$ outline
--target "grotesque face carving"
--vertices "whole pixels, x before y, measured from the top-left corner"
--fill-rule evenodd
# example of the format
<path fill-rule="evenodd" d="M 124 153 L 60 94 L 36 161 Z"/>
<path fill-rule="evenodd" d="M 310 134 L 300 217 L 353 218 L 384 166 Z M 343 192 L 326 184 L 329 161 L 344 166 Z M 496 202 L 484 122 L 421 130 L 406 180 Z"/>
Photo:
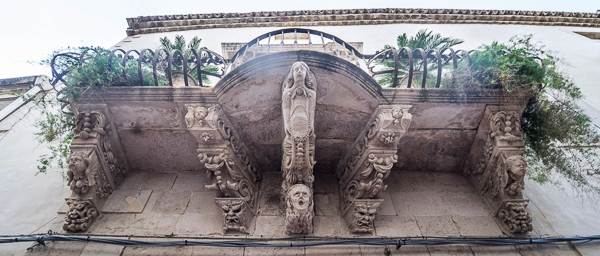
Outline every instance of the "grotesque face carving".
<path fill-rule="evenodd" d="M 509 157 L 506 161 L 507 165 L 508 173 L 511 179 L 516 180 L 520 180 L 524 177 L 526 170 L 527 165 L 523 156 L 519 155 Z"/>
<path fill-rule="evenodd" d="M 75 175 L 79 175 L 83 174 L 86 169 L 87 169 L 88 163 L 85 153 L 81 152 L 74 152 L 70 157 L 67 162 L 68 162 L 69 170 Z"/>
<path fill-rule="evenodd" d="M 207 116 L 208 112 L 207 108 L 203 107 L 197 107 L 194 112 L 194 116 L 197 121 L 202 125 L 204 121 L 203 121 L 206 116 Z"/>
<path fill-rule="evenodd" d="M 288 196 L 291 203 L 294 209 L 299 212 L 306 212 L 309 208 L 312 203 L 312 193 L 309 187 L 304 185 L 298 184 L 291 187 L 288 192 Z"/>
<path fill-rule="evenodd" d="M 373 222 L 376 215 L 377 209 L 377 205 L 364 203 L 366 204 L 359 204 L 355 205 L 353 215 L 354 221 L 353 226 L 354 224 L 353 231 L 356 232 L 370 232 L 373 227 Z"/>

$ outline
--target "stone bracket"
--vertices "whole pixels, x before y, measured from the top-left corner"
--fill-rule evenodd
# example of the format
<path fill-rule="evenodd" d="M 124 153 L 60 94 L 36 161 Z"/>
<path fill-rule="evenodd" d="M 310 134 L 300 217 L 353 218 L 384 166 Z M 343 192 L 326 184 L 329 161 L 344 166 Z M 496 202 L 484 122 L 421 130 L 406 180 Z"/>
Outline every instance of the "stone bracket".
<path fill-rule="evenodd" d="M 472 182 L 487 203 L 496 210 L 496 215 L 504 224 L 506 231 L 513 233 L 522 233 L 531 231 L 531 218 L 526 211 L 528 200 L 523 199 L 524 179 L 527 167 L 525 157 L 520 124 L 521 108 L 506 108 L 495 106 L 488 106 L 484 117 L 478 131 L 478 135 L 469 155 L 463 172 Z"/>
<path fill-rule="evenodd" d="M 348 225 L 351 232 L 356 233 L 369 233 L 373 231 L 374 225 L 374 220 L 376 216 L 377 212 L 377 208 L 383 203 L 384 199 L 356 199 L 346 207 L 343 216 L 344 219 Z"/>
<path fill-rule="evenodd" d="M 355 141 L 351 149 L 338 165 L 336 172 L 340 181 L 340 195 L 342 198 L 342 210 L 347 208 L 349 204 L 356 199 L 376 199 L 381 197 L 381 193 L 387 188 L 382 181 L 388 177 L 391 169 L 398 159 L 397 152 L 400 139 L 407 131 L 412 120 L 412 116 L 408 111 L 412 105 L 380 105 L 374 114 L 373 118 Z"/>
<path fill-rule="evenodd" d="M 191 104 L 185 104 L 187 111 L 185 119 L 189 132 L 198 140 L 198 158 L 207 170 L 208 175 L 212 181 L 212 185 L 206 185 L 207 188 L 215 190 L 218 202 L 226 203 L 222 198 L 230 198 L 238 200 L 242 198 L 251 212 L 255 212 L 258 205 L 259 182 L 261 174 L 248 150 L 239 137 L 225 113 L 219 105 Z M 224 231 L 233 229 L 225 223 Z M 249 219 L 243 221 L 250 223 Z M 239 226 L 238 231 L 243 232 Z"/>
<path fill-rule="evenodd" d="M 254 229 L 256 213 L 252 209 L 244 198 L 215 198 L 214 200 L 217 206 L 223 210 L 224 220 L 223 229 L 223 233 L 235 231 L 248 234 Z"/>

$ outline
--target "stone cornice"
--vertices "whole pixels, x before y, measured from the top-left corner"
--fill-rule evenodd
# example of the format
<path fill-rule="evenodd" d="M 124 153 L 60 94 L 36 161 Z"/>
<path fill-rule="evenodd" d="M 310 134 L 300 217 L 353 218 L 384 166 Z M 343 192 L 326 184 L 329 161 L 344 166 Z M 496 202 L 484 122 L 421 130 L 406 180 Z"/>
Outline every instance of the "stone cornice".
<path fill-rule="evenodd" d="M 217 28 L 268 27 L 326 26 L 342 26 L 392 24 L 410 23 L 423 24 L 489 24 L 512 25 L 563 26 L 594 27 L 600 27 L 600 13 L 560 12 L 534 11 L 450 9 L 420 9 L 387 8 L 383 9 L 349 9 L 327 10 L 275 11 L 270 11 L 243 13 L 219 13 L 149 16 L 140 16 L 136 18 L 127 18 L 128 26 L 127 32 L 128 36 L 156 33 Z"/>

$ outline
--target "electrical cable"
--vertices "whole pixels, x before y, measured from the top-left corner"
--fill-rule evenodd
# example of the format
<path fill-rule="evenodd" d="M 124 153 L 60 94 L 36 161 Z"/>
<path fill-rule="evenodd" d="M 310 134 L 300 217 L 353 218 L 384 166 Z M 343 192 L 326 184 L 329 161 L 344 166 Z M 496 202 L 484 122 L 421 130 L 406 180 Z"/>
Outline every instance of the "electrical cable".
<path fill-rule="evenodd" d="M 49 241 L 62 241 L 93 242 L 124 246 L 155 247 L 178 246 L 207 246 L 230 247 L 308 247 L 328 245 L 379 245 L 383 246 L 387 245 L 394 246 L 398 249 L 402 246 L 409 245 L 452 245 L 461 244 L 487 246 L 501 246 L 518 245 L 541 244 L 564 242 L 587 242 L 600 240 L 600 235 L 563 237 L 516 238 L 405 238 L 337 238 L 334 240 L 301 242 L 293 243 L 274 243 L 256 242 L 246 239 L 214 241 L 215 240 L 207 241 L 184 240 L 174 241 L 148 241 L 108 238 L 102 238 L 86 236 L 41 235 L 34 236 L 17 236 L 9 238 L 0 238 L 0 244 L 22 242 L 36 242 L 42 245 Z M 274 239 L 261 239 L 271 241 Z"/>

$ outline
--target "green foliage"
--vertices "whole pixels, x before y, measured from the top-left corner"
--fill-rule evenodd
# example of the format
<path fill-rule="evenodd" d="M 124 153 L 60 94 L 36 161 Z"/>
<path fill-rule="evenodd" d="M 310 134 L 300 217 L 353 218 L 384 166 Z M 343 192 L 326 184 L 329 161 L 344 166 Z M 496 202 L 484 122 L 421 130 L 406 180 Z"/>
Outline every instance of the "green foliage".
<path fill-rule="evenodd" d="M 404 47 L 407 47 L 414 51 L 414 50 L 419 48 L 424 50 L 427 54 L 428 51 L 433 49 L 440 50 L 447 48 L 463 43 L 464 41 L 460 39 L 449 37 L 442 37 L 440 33 L 433 34 L 433 31 L 428 31 L 426 28 L 418 31 L 416 35 L 409 38 L 406 33 L 404 33 L 397 37 L 397 49 L 399 50 Z M 384 74 L 378 79 L 378 83 L 384 87 L 392 86 L 393 80 L 393 74 Z M 398 79 L 400 80 L 403 76 L 408 74 L 408 67 L 404 67 L 400 66 L 399 70 Z M 414 70 L 419 71 L 423 70 L 423 63 L 417 58 L 414 59 L 415 66 Z M 394 68 L 394 62 L 386 61 L 381 64 L 387 69 Z M 427 74 L 427 80 L 429 86 L 432 82 L 435 84 L 434 76 L 430 74 Z M 413 76 L 414 84 L 421 85 L 421 77 Z M 436 63 L 428 63 L 428 70 L 438 69 Z M 408 65 L 408 60 L 401 60 L 404 65 Z M 392 46 L 386 46 L 384 50 L 391 47 Z"/>
<path fill-rule="evenodd" d="M 198 55 L 199 52 L 201 39 L 196 36 L 190 42 L 186 48 L 186 41 L 183 35 L 176 35 L 173 43 L 171 40 L 166 37 L 160 38 L 160 42 L 161 46 L 165 48 L 168 52 L 172 52 L 174 50 L 179 50 L 183 55 L 187 49 L 194 49 Z M 200 68 L 204 71 L 214 73 L 218 72 L 218 67 L 211 65 Z M 206 88 L 210 84 L 210 80 L 206 74 L 202 74 L 201 79 L 202 79 L 202 83 Z M 198 72 L 195 68 L 188 71 L 189 75 L 197 79 L 198 77 Z M 177 70 L 183 70 L 182 62 L 177 62 L 174 69 Z"/>
<path fill-rule="evenodd" d="M 507 44 L 494 42 L 490 45 L 481 46 L 478 51 L 472 55 L 470 68 L 464 61 L 458 72 L 460 78 L 458 82 L 460 86 L 472 88 L 495 88 L 509 95 L 514 92 L 525 93 L 531 96 L 521 121 L 528 165 L 528 176 L 539 183 L 554 182 L 557 174 L 567 179 L 572 186 L 582 191 L 600 193 L 599 184 L 593 182 L 594 177 L 598 177 L 600 163 L 599 156 L 600 136 L 597 128 L 592 121 L 576 103 L 584 97 L 581 91 L 568 76 L 559 69 L 560 60 L 547 51 L 543 45 L 532 42 L 532 34 L 512 37 Z"/>

